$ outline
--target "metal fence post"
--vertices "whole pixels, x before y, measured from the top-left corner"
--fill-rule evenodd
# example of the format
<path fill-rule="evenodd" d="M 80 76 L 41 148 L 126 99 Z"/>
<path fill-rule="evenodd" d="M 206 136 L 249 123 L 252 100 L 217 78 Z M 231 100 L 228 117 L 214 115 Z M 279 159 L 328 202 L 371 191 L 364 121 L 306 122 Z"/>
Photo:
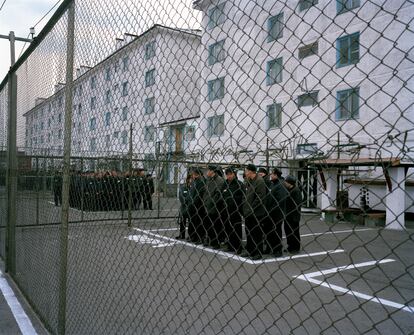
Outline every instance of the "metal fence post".
<path fill-rule="evenodd" d="M 40 158 L 36 157 L 36 170 L 35 183 L 36 201 L 36 225 L 40 224 L 39 223 L 39 194 L 40 190 L 39 173 L 39 159 Z"/>
<path fill-rule="evenodd" d="M 65 99 L 65 123 L 64 144 L 63 167 L 62 207 L 61 218 L 60 245 L 60 258 L 59 299 L 58 322 L 58 334 L 65 334 L 66 328 L 66 305 L 67 283 L 67 266 L 68 244 L 68 230 L 69 208 L 70 165 L 71 144 L 72 106 L 73 71 L 74 50 L 75 8 L 75 4 L 73 0 L 68 7 L 67 43 L 66 74 Z"/>
<path fill-rule="evenodd" d="M 8 76 L 8 81 L 9 85 L 8 96 L 8 146 L 7 151 L 8 155 L 7 159 L 8 159 L 6 180 L 7 190 L 7 210 L 6 251 L 6 262 L 5 271 L 15 275 L 15 255 L 16 251 L 15 238 L 16 214 L 17 181 L 17 168 L 18 170 L 17 157 L 16 129 L 17 123 L 17 78 L 15 73 L 10 72 Z M 13 50 L 11 54 L 15 54 Z"/>
<path fill-rule="evenodd" d="M 132 166 L 133 164 L 132 159 L 133 157 L 132 144 L 133 126 L 131 122 L 130 126 L 129 147 L 129 164 L 128 168 L 129 172 L 128 195 L 128 227 L 132 227 L 132 187 L 131 183 L 132 177 Z"/>

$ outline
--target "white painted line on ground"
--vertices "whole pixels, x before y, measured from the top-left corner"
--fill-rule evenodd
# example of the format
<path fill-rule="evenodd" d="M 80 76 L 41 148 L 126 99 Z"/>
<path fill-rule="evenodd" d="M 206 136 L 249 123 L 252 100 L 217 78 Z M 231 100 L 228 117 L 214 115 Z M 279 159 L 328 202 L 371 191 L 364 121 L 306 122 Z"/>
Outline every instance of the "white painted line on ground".
<path fill-rule="evenodd" d="M 409 312 L 414 314 L 414 307 L 397 303 L 389 300 L 380 298 L 366 294 L 356 291 L 351 290 L 347 288 L 336 285 L 331 284 L 325 281 L 315 279 L 315 277 L 322 276 L 329 274 L 336 273 L 347 270 L 354 269 L 361 267 L 371 266 L 376 265 L 383 264 L 396 261 L 392 259 L 385 259 L 378 261 L 372 261 L 332 268 L 330 269 L 294 276 L 298 279 L 304 280 L 319 286 L 327 287 L 335 291 L 351 295 L 355 297 L 380 304 Z"/>
<path fill-rule="evenodd" d="M 2 272 L 0 270 L 0 290 L 5 298 L 20 329 L 23 335 L 33 335 L 37 334 L 37 333 L 32 324 L 16 297 L 13 291 L 9 285 Z"/>
<path fill-rule="evenodd" d="M 197 245 L 184 241 L 178 240 L 161 235 L 153 233 L 147 230 L 143 230 L 138 228 L 133 229 L 146 235 L 156 237 L 157 239 L 169 241 L 176 245 L 180 244 L 181 245 L 189 246 L 189 247 L 201 250 L 226 258 L 235 260 L 254 265 L 275 262 L 285 261 L 291 259 L 310 257 L 331 254 L 345 252 L 341 249 L 337 250 L 331 250 L 312 253 L 307 253 L 290 256 L 257 260 L 252 260 L 248 258 L 242 257 L 235 254 L 226 252 L 219 250 L 209 248 L 201 245 Z"/>
<path fill-rule="evenodd" d="M 152 229 L 148 230 L 150 232 L 165 231 L 175 231 L 179 229 L 180 228 L 160 228 L 156 229 Z"/>
<path fill-rule="evenodd" d="M 328 231 L 320 233 L 314 233 L 302 234 L 299 236 L 303 237 L 316 236 L 334 234 L 350 233 L 357 232 L 369 231 L 374 230 L 370 228 L 366 228 L 364 229 L 353 229 L 349 230 L 333 231 Z"/>

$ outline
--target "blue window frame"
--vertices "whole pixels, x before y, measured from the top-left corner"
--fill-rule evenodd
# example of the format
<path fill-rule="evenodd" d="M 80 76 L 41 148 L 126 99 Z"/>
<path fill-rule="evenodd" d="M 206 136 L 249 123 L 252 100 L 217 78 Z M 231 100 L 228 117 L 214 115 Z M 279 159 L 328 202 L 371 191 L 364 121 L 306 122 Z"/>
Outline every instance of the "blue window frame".
<path fill-rule="evenodd" d="M 145 86 L 148 87 L 149 87 L 155 84 L 155 69 L 151 69 L 145 73 Z"/>
<path fill-rule="evenodd" d="M 338 38 L 336 43 L 337 55 L 337 59 L 336 66 L 337 68 L 346 66 L 358 63 L 360 55 L 359 54 L 359 32 L 355 33 Z"/>
<path fill-rule="evenodd" d="M 108 111 L 105 115 L 105 126 L 110 126 L 111 117 L 111 113 L 109 112 Z"/>
<path fill-rule="evenodd" d="M 93 116 L 90 120 L 90 127 L 89 127 L 91 131 L 95 130 L 96 128 L 96 118 L 94 117 Z"/>
<path fill-rule="evenodd" d="M 111 79 L 111 70 L 112 69 L 108 68 L 105 70 L 105 79 L 106 81 L 110 81 Z"/>
<path fill-rule="evenodd" d="M 95 152 L 96 150 L 96 138 L 91 138 L 90 141 L 90 150 L 91 152 Z"/>
<path fill-rule="evenodd" d="M 123 67 L 122 69 L 124 72 L 128 70 L 129 64 L 129 57 L 127 56 L 122 59 Z"/>
<path fill-rule="evenodd" d="M 299 108 L 303 107 L 307 107 L 311 106 L 314 107 L 318 105 L 318 95 L 319 91 L 310 91 L 312 92 L 308 92 L 299 96 L 298 95 L 298 99 L 297 104 Z"/>
<path fill-rule="evenodd" d="M 210 9 L 208 13 L 208 26 L 207 24 L 208 29 L 212 29 L 217 26 L 221 25 L 225 20 L 224 10 L 225 8 L 225 2 L 222 3 Z"/>
<path fill-rule="evenodd" d="M 105 94 L 105 104 L 109 104 L 111 101 L 111 91 L 109 90 L 107 90 Z"/>
<path fill-rule="evenodd" d="M 349 11 L 356 8 L 360 7 L 360 0 L 337 0 L 337 14 L 341 14 Z"/>
<path fill-rule="evenodd" d="M 314 155 L 319 153 L 317 143 L 305 143 L 303 144 L 298 144 L 296 148 L 296 153 L 299 155 Z"/>
<path fill-rule="evenodd" d="M 154 141 L 155 135 L 155 130 L 154 126 L 145 126 L 144 129 L 144 141 L 146 142 L 150 142 Z"/>
<path fill-rule="evenodd" d="M 268 86 L 272 85 L 276 83 L 281 83 L 283 79 L 282 75 L 283 71 L 283 58 L 281 57 L 267 62 L 267 72 L 266 81 Z"/>
<path fill-rule="evenodd" d="M 299 11 L 303 11 L 310 8 L 315 5 L 318 4 L 318 0 L 299 0 L 298 4 L 299 10 Z"/>
<path fill-rule="evenodd" d="M 121 134 L 121 140 L 123 145 L 129 144 L 128 143 L 128 132 L 125 130 L 123 130 Z"/>
<path fill-rule="evenodd" d="M 224 47 L 225 40 L 224 39 L 222 40 L 217 42 L 209 46 L 208 63 L 210 65 L 212 65 L 218 62 L 222 62 L 225 58 L 226 57 L 226 53 Z"/>
<path fill-rule="evenodd" d="M 90 87 L 91 89 L 95 89 L 96 87 L 96 76 L 92 76 L 90 80 Z"/>
<path fill-rule="evenodd" d="M 145 115 L 146 114 L 150 114 L 154 112 L 155 106 L 155 99 L 156 98 L 153 97 L 145 99 L 144 104 Z"/>
<path fill-rule="evenodd" d="M 341 121 L 339 120 L 344 120 L 355 119 L 359 118 L 359 87 L 340 91 L 337 92 L 336 107 L 336 120 Z"/>
<path fill-rule="evenodd" d="M 148 60 L 152 58 L 156 55 L 156 45 L 155 41 L 150 41 L 152 42 L 148 42 L 145 46 L 145 60 Z"/>
<path fill-rule="evenodd" d="M 282 109 L 282 105 L 279 103 L 274 103 L 266 106 L 267 122 L 267 129 L 270 130 L 268 129 L 280 128 L 281 126 Z"/>
<path fill-rule="evenodd" d="M 267 42 L 271 42 L 280 38 L 283 37 L 284 18 L 284 14 L 280 13 L 279 15 L 273 16 L 268 19 L 268 33 Z"/>
<path fill-rule="evenodd" d="M 208 136 L 210 137 L 223 135 L 225 128 L 224 119 L 224 115 L 214 115 L 216 116 L 209 117 L 208 120 Z"/>
<path fill-rule="evenodd" d="M 211 101 L 218 100 L 223 98 L 225 93 L 224 82 L 224 77 L 223 77 L 208 81 L 208 100 Z"/>
<path fill-rule="evenodd" d="M 90 103 L 90 107 L 91 109 L 95 109 L 96 107 L 96 97 L 91 97 Z"/>
<path fill-rule="evenodd" d="M 125 105 L 122 109 L 122 115 L 121 120 L 123 121 L 127 121 L 128 115 L 128 107 L 126 106 Z"/>
<path fill-rule="evenodd" d="M 126 83 L 125 81 L 122 85 L 122 96 L 127 96 L 128 94 L 128 90 L 129 86 L 128 81 Z"/>

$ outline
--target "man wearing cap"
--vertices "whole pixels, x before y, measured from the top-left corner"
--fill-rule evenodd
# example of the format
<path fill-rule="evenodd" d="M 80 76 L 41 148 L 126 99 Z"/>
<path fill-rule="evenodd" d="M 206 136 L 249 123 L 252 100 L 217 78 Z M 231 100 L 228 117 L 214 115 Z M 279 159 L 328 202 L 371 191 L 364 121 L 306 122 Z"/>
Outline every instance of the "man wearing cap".
<path fill-rule="evenodd" d="M 232 251 L 240 254 L 242 250 L 242 213 L 245 194 L 244 190 L 244 186 L 242 182 L 238 180 L 236 172 L 231 166 L 225 169 L 226 179 L 224 183 L 222 192 L 225 205 L 224 218 L 224 225 L 227 238 L 227 243 L 225 247 L 225 251 Z"/>
<path fill-rule="evenodd" d="M 250 164 L 245 168 L 245 172 L 247 183 L 246 200 L 243 206 L 243 212 L 245 217 L 246 239 L 247 237 L 246 251 L 242 253 L 241 257 L 250 257 L 254 260 L 260 259 L 262 257 L 263 243 L 263 232 L 261 224 L 267 212 L 264 205 L 266 194 L 266 186 L 263 178 L 258 175 L 256 166 L 254 164 Z"/>
<path fill-rule="evenodd" d="M 288 196 L 288 192 L 283 182 L 282 173 L 278 168 L 274 168 L 271 175 L 271 181 L 272 183 L 269 195 L 266 200 L 266 205 L 270 220 L 266 224 L 264 228 L 265 238 L 265 244 L 269 249 L 268 253 L 278 257 L 282 256 L 283 245 L 282 244 L 282 228 L 285 218 L 286 200 Z"/>
<path fill-rule="evenodd" d="M 203 199 L 205 191 L 205 180 L 201 169 L 197 167 L 191 168 L 192 179 L 193 181 L 190 188 L 189 195 L 189 200 L 188 211 L 189 221 L 188 232 L 190 241 L 197 244 L 201 244 L 205 236 L 203 225 L 203 221 L 205 220 L 205 212 L 203 204 Z"/>
<path fill-rule="evenodd" d="M 289 194 L 286 200 L 286 207 L 285 232 L 287 240 L 289 254 L 290 253 L 294 254 L 300 252 L 300 235 L 299 226 L 301 215 L 301 211 L 302 197 L 301 192 L 297 184 L 296 178 L 292 176 L 287 176 L 285 180 L 285 185 L 289 191 Z"/>
<path fill-rule="evenodd" d="M 216 249 L 220 248 L 219 241 L 219 236 L 224 229 L 223 223 L 221 219 L 221 214 L 223 210 L 224 204 L 221 192 L 225 180 L 217 173 L 218 167 L 214 165 L 209 165 L 207 172 L 206 191 L 204 194 L 204 203 L 206 214 L 204 225 L 205 231 L 206 229 L 207 240 L 204 244 Z"/>

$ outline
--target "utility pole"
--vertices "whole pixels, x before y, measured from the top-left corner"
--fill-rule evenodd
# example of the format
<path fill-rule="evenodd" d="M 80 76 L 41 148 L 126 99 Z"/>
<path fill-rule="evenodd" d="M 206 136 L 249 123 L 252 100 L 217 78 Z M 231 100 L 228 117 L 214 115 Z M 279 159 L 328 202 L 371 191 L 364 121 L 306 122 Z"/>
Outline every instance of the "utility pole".
<path fill-rule="evenodd" d="M 7 219 L 6 242 L 6 258 L 5 271 L 15 275 L 15 237 L 16 215 L 17 180 L 17 174 L 18 170 L 16 134 L 17 130 L 17 77 L 15 72 L 9 71 L 8 76 L 8 129 L 7 160 L 6 181 L 7 203 Z M 0 39 L 6 39 L 10 41 L 10 50 L 11 68 L 15 63 L 15 41 L 27 42 L 31 43 L 34 39 L 29 39 L 16 37 L 13 31 L 10 31 L 9 35 L 0 35 Z M 32 36 L 34 35 L 34 28 L 30 29 Z"/>

